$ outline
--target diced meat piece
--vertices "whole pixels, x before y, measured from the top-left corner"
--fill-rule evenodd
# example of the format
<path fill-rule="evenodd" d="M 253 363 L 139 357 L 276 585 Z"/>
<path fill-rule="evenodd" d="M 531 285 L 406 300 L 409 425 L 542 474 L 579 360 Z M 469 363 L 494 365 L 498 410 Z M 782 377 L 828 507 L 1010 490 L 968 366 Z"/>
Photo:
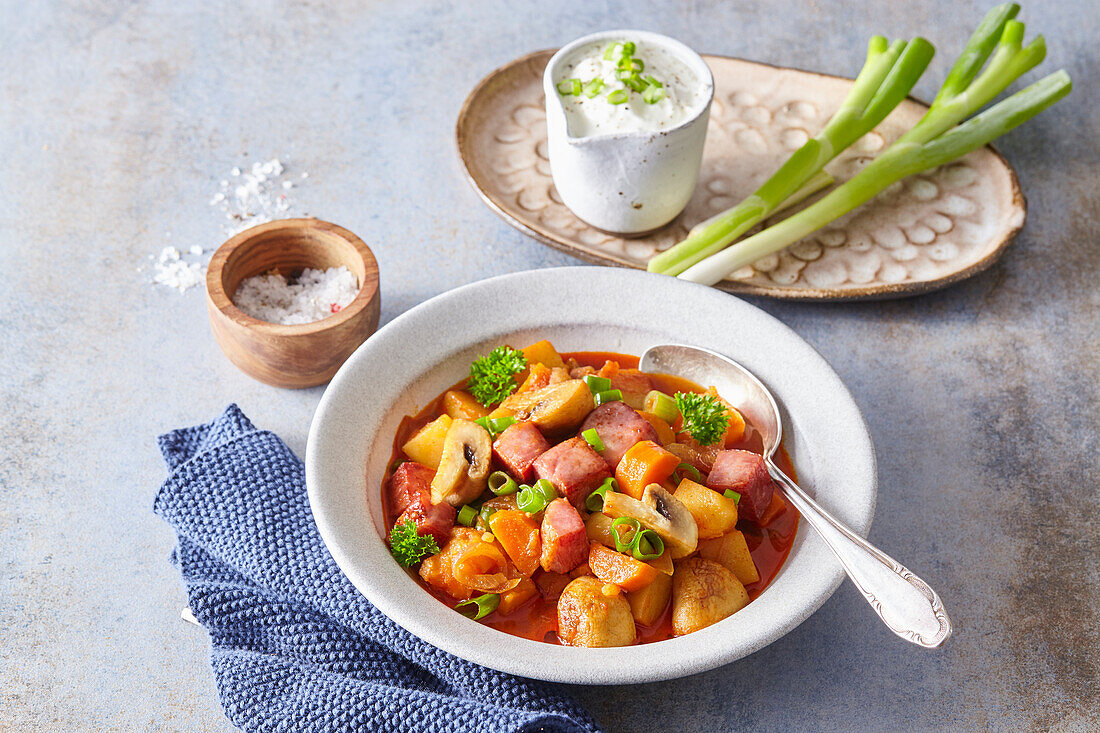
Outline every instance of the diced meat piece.
<path fill-rule="evenodd" d="M 539 456 L 550 449 L 550 445 L 536 426 L 530 422 L 520 422 L 510 426 L 493 442 L 493 453 L 509 473 L 525 482 L 529 482 L 533 474 L 532 465 Z"/>
<path fill-rule="evenodd" d="M 555 446 L 541 455 L 532 465 L 536 478 L 549 480 L 557 490 L 565 496 L 574 507 L 580 507 L 591 492 L 600 486 L 605 479 L 611 477 L 612 473 L 605 460 L 587 444 L 583 438 L 575 437 Z"/>
<path fill-rule="evenodd" d="M 422 495 L 405 509 L 397 521 L 397 525 L 412 519 L 416 526 L 418 534 L 422 536 L 432 534 L 438 544 L 441 548 L 448 540 L 455 522 L 456 510 L 451 504 L 444 503 L 434 505 L 430 503 L 430 495 Z"/>
<path fill-rule="evenodd" d="M 771 503 L 774 489 L 773 481 L 767 470 L 763 457 L 753 452 L 740 450 L 724 450 L 717 454 L 707 480 L 707 486 L 720 492 L 731 489 L 742 496 L 738 504 L 738 516 L 757 523 Z"/>
<path fill-rule="evenodd" d="M 600 405 L 587 417 L 581 428 L 581 432 L 590 429 L 596 429 L 605 447 L 601 454 L 613 471 L 627 450 L 638 442 L 648 440 L 659 443 L 657 434 L 653 426 L 634 409 L 622 402 L 616 401 Z"/>
<path fill-rule="evenodd" d="M 564 499 L 559 498 L 551 502 L 545 510 L 541 527 L 542 548 L 541 553 L 541 565 L 547 572 L 567 573 L 582 564 L 588 557 L 588 539 L 585 525 L 576 509 Z"/>
<path fill-rule="evenodd" d="M 435 471 L 428 467 L 412 461 L 405 461 L 395 470 L 391 478 L 390 496 L 392 516 L 401 515 L 421 494 L 426 493 L 430 498 L 430 487 Z"/>
<path fill-rule="evenodd" d="M 580 379 L 587 376 L 596 374 L 596 369 L 591 366 L 586 365 L 582 366 L 577 366 L 570 369 L 570 377 L 576 379 Z"/>

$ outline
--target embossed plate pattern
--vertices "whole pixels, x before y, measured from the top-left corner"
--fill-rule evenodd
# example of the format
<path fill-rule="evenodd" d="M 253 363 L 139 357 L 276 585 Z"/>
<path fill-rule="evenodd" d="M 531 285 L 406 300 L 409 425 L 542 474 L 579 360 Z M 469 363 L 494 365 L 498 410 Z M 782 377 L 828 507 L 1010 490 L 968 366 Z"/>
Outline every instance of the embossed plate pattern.
<path fill-rule="evenodd" d="M 525 56 L 489 74 L 468 97 L 456 125 L 457 143 L 467 174 L 484 201 L 510 224 L 542 242 L 593 263 L 644 269 L 650 257 L 679 241 L 693 225 L 730 206 L 748 194 L 827 121 L 852 83 L 848 79 L 705 54 L 717 83 L 699 184 L 685 211 L 665 228 L 643 238 L 625 239 L 594 229 L 578 219 L 562 204 L 554 188 L 548 159 L 541 76 L 552 49 Z M 717 286 L 729 292 L 798 299 L 848 299 L 898 297 L 936 289 L 978 273 L 996 261 L 1026 219 L 1026 204 L 1013 168 L 990 146 L 950 164 L 895 184 L 867 204 L 806 239 L 741 270 Z M 907 99 L 881 125 L 831 162 L 827 169 L 839 182 L 848 179 L 919 118 L 927 107 Z"/>

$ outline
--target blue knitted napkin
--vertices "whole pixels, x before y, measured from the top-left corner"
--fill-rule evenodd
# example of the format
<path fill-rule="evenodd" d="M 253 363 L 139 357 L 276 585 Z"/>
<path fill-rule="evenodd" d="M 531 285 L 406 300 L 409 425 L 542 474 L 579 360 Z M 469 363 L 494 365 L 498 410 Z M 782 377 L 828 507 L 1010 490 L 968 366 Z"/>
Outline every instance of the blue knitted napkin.
<path fill-rule="evenodd" d="M 494 731 L 597 731 L 595 721 L 555 685 L 509 676 L 454 657 L 414 637 L 373 607 L 339 570 L 320 537 L 308 505 L 302 463 L 276 435 L 256 429 L 234 404 L 214 422 L 161 435 L 158 444 L 171 473 L 155 499 L 154 509 L 179 535 L 173 559 L 181 571 L 192 612 L 208 631 L 212 645 L 212 666 L 227 718 L 246 731 Z"/>

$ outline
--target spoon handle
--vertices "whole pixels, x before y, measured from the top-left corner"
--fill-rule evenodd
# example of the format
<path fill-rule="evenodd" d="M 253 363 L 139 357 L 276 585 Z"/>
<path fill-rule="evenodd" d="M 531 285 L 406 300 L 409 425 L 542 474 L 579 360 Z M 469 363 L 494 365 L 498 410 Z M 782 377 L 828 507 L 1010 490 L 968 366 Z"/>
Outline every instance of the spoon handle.
<path fill-rule="evenodd" d="M 819 505 L 802 489 L 769 460 L 768 469 L 784 495 L 798 510 L 810 525 L 814 527 L 840 560 L 849 577 L 888 628 L 903 639 L 927 648 L 939 647 L 952 633 L 951 622 L 938 595 L 927 583 L 889 556 L 860 537 Z"/>

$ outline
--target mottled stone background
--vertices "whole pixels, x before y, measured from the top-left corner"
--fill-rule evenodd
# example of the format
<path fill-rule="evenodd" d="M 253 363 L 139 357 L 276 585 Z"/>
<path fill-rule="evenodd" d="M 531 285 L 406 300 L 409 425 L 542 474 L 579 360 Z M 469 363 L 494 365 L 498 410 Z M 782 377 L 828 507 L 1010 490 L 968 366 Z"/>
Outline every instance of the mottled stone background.
<path fill-rule="evenodd" d="M 350 227 L 372 245 L 382 267 L 383 321 L 442 291 L 486 276 L 573 261 L 521 236 L 486 209 L 463 179 L 453 145 L 453 121 L 468 90 L 488 71 L 516 56 L 602 28 L 630 26 L 663 31 L 703 50 L 844 75 L 859 70 L 868 34 L 927 35 L 941 50 L 916 94 L 929 99 L 986 3 L 890 2 L 508 2 L 129 2 L 85 0 L 65 3 L 7 2 L 0 5 L 0 523 L 0 728 L 7 730 L 229 730 L 217 704 L 203 632 L 178 620 L 184 597 L 168 557 L 174 538 L 149 509 L 163 472 L 153 438 L 166 429 L 210 419 L 230 400 L 301 452 L 320 389 L 288 393 L 250 381 L 224 359 L 209 334 L 201 288 L 183 294 L 152 286 L 148 257 L 166 245 L 216 247 L 224 219 L 208 200 L 232 165 L 275 156 L 312 177 L 294 195 L 305 211 Z M 1064 65 L 1079 83 L 1073 96 L 998 144 L 1018 171 L 1031 208 L 1027 226 L 998 266 L 946 292 L 895 302 L 836 305 L 754 301 L 796 329 L 832 362 L 865 412 L 878 450 L 881 488 L 872 538 L 938 587 L 958 628 L 954 639 L 938 653 L 914 649 L 885 631 L 847 584 L 802 627 L 748 659 L 694 678 L 645 687 L 576 689 L 613 730 L 1100 729 L 1100 609 L 1097 416 L 1100 361 L 1098 266 L 1098 106 L 1091 94 L 1100 14 L 1092 0 L 1028 2 L 1021 17 L 1048 38 L 1048 71 Z"/>

